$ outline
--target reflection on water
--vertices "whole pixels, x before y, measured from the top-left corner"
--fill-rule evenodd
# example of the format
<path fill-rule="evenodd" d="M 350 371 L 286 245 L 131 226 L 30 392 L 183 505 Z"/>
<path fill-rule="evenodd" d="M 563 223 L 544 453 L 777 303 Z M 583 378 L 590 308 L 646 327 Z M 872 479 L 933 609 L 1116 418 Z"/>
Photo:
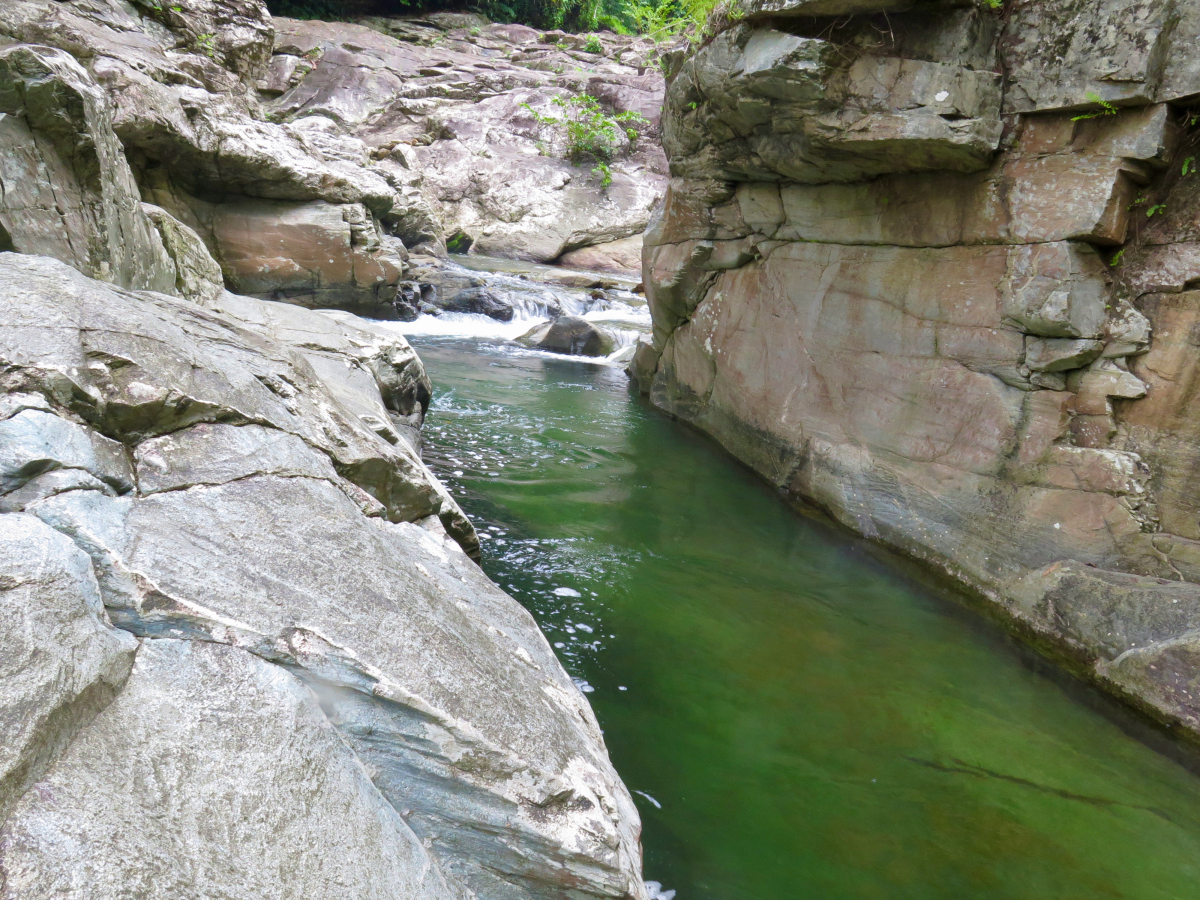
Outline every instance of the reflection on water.
<path fill-rule="evenodd" d="M 1200 781 L 1043 677 L 1010 641 L 974 615 L 899 576 L 841 533 L 792 514 L 772 491 L 698 435 L 655 413 L 629 394 L 623 373 L 611 368 L 511 352 L 499 343 L 417 337 L 415 342 L 437 387 L 426 431 L 427 457 L 480 527 L 488 573 L 531 610 L 599 716 L 612 756 L 643 814 L 647 877 L 678 893 L 675 900 L 888 900 L 1194 898 L 1200 894 Z"/>

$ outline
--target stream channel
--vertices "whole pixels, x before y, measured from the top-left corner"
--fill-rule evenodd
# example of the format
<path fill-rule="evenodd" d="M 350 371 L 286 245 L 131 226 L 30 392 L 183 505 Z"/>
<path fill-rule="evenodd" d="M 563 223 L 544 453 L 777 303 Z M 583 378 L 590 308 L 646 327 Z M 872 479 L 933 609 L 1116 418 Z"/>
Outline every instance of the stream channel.
<path fill-rule="evenodd" d="M 436 392 L 425 430 L 425 456 L 481 530 L 486 572 L 531 611 L 598 716 L 613 760 L 644 818 L 645 875 L 678 900 L 1102 900 L 1120 898 L 1192 900 L 1200 895 L 1200 782 L 1186 753 L 1159 753 L 1113 704 L 1050 668 L 982 617 L 907 575 L 886 557 L 838 528 L 794 512 L 775 492 L 708 439 L 655 411 L 631 391 L 619 360 L 585 361 L 527 350 L 511 342 L 538 319 L 536 309 L 506 325 L 479 316 L 445 314 L 398 326 L 419 349 Z M 649 328 L 645 308 L 632 296 L 587 315 L 635 331 Z"/>

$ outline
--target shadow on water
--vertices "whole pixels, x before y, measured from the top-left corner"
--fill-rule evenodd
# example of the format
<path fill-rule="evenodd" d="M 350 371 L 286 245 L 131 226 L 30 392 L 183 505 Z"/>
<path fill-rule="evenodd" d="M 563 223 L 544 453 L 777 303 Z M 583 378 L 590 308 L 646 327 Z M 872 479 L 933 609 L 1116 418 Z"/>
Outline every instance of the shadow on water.
<path fill-rule="evenodd" d="M 1194 898 L 1200 874 L 1200 788 L 1194 756 L 1110 700 L 1053 667 L 906 565 L 830 523 L 795 514 L 772 488 L 694 431 L 669 420 L 630 396 L 622 373 L 581 363 L 512 356 L 496 345 L 447 340 L 416 340 L 438 391 L 427 425 L 428 459 L 485 533 L 485 569 L 534 613 L 564 664 L 594 704 L 612 756 L 643 814 L 647 875 L 678 891 L 678 900 L 1054 898 Z"/>

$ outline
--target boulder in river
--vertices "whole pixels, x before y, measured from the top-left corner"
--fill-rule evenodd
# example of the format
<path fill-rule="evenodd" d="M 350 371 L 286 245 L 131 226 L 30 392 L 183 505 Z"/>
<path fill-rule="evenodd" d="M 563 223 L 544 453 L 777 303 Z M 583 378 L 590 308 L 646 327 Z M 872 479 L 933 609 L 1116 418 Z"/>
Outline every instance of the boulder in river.
<path fill-rule="evenodd" d="M 519 338 L 519 342 L 528 347 L 563 354 L 596 357 L 608 356 L 614 349 L 614 340 L 602 330 L 584 318 L 570 316 L 560 316 L 551 321 L 538 326 Z"/>

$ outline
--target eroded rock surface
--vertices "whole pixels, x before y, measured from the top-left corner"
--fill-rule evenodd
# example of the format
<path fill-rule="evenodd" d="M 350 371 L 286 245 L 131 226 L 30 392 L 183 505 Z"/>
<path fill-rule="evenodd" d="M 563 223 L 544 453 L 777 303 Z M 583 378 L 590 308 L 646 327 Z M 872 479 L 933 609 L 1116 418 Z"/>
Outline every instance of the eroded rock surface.
<path fill-rule="evenodd" d="M 638 813 L 609 763 L 595 718 L 528 614 L 473 563 L 479 543 L 469 522 L 413 449 L 431 389 L 421 364 L 403 338 L 374 322 L 231 294 L 199 302 L 104 284 L 46 257 L 0 253 L 0 364 L 4 377 L 0 441 L 1 596 L 11 609 L 0 629 L 5 677 L 1 695 L 0 888 L 4 897 L 218 894 L 233 897 L 308 897 L 333 888 L 348 896 L 429 898 L 642 897 Z"/>
<path fill-rule="evenodd" d="M 618 245 L 641 234 L 666 184 L 666 162 L 657 138 L 664 83 L 652 41 L 601 35 L 599 53 L 589 51 L 586 37 L 487 22 L 464 14 L 344 23 L 271 19 L 260 0 L 189 0 L 165 5 L 139 0 L 11 0 L 0 10 L 0 248 L 63 258 L 87 274 L 122 286 L 211 299 L 214 279 L 240 294 L 390 319 L 406 314 L 405 297 L 420 286 L 407 274 L 407 247 L 438 256 L 450 249 L 545 262 L 591 245 Z M 563 112 L 554 102 L 586 94 L 597 98 L 608 113 L 637 113 L 633 140 L 620 128 L 608 174 L 566 159 L 565 130 L 544 121 Z"/>
<path fill-rule="evenodd" d="M 663 129 L 673 176 L 663 209 L 645 237 L 644 276 L 655 325 L 653 341 L 639 345 L 630 369 L 658 407 L 697 424 L 778 485 L 815 503 L 848 525 L 949 573 L 992 600 L 1043 646 L 1055 646 L 1078 668 L 1168 723 L 1200 733 L 1200 673 L 1194 631 L 1200 624 L 1189 594 L 1200 580 L 1196 434 L 1190 425 L 1198 263 L 1195 217 L 1200 190 L 1190 99 L 1200 14 L 1196 3 L 1018 1 L 1002 16 L 964 5 L 785 1 L 753 5 L 690 58 L 672 57 Z"/>

